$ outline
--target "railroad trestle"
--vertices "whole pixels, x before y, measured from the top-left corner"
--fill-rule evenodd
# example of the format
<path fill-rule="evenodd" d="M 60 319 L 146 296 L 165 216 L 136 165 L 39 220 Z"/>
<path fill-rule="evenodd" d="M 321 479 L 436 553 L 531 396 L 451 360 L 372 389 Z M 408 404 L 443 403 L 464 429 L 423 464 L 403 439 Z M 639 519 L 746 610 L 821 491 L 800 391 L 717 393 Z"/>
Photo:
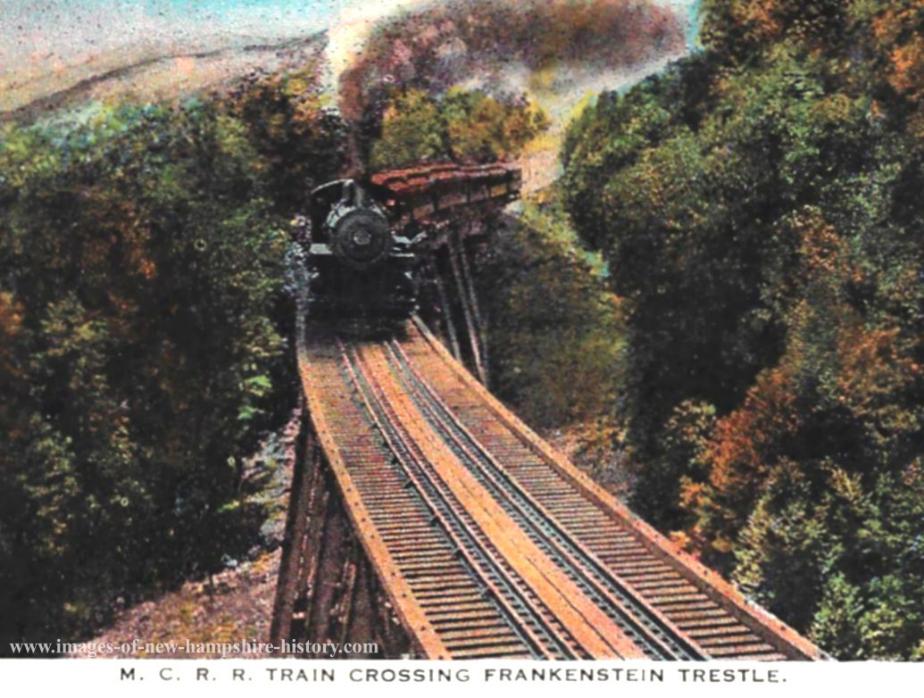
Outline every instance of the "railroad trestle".
<path fill-rule="evenodd" d="M 705 659 L 736 658 L 767 660 L 822 658 L 820 650 L 670 543 L 548 445 L 505 408 L 417 317 L 393 336 L 362 339 L 299 321 L 298 362 L 306 409 L 273 621 L 272 640 L 377 642 L 387 657 L 474 658 L 480 657 Z M 456 257 L 460 293 L 467 293 L 462 261 Z M 474 311 L 466 324 L 477 327 Z"/>

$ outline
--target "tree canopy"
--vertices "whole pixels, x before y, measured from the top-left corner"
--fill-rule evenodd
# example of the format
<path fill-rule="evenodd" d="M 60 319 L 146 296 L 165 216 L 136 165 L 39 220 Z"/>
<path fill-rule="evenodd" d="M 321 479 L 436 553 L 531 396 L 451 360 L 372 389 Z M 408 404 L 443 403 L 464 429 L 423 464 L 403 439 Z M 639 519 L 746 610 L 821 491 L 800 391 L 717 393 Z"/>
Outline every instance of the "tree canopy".
<path fill-rule="evenodd" d="M 294 390 L 285 350 L 285 322 L 290 322 L 280 291 L 286 239 L 283 214 L 298 195 L 278 182 L 288 175 L 301 187 L 336 176 L 341 162 L 333 117 L 314 104 L 287 82 L 269 78 L 251 81 L 231 97 L 200 98 L 175 106 L 119 104 L 101 108 L 82 125 L 5 126 L 0 133 L 0 430 L 0 471 L 4 484 L 0 498 L 0 639 L 45 638 L 86 631 L 104 619 L 116 594 L 127 598 L 217 566 L 221 554 L 250 544 L 260 513 L 239 511 L 240 461 L 293 404 Z"/>
<path fill-rule="evenodd" d="M 381 119 L 380 135 L 372 142 L 370 163 L 372 170 L 406 166 L 420 162 L 452 160 L 469 164 L 515 158 L 529 142 L 548 128 L 549 122 L 544 112 L 525 97 L 494 97 L 482 91 L 453 88 L 438 96 L 431 96 L 422 90 L 410 89 L 397 92 L 389 99 Z"/>
<path fill-rule="evenodd" d="M 924 454 L 924 212 L 919 199 L 924 186 L 923 13 L 920 2 L 707 0 L 703 5 L 702 50 L 621 95 L 606 93 L 571 126 L 563 147 L 565 203 L 583 240 L 608 260 L 613 288 L 626 301 L 628 440 L 640 479 L 634 505 L 713 563 L 722 566 L 757 599 L 842 657 L 909 657 L 921 654 L 924 635 L 922 469 Z"/>

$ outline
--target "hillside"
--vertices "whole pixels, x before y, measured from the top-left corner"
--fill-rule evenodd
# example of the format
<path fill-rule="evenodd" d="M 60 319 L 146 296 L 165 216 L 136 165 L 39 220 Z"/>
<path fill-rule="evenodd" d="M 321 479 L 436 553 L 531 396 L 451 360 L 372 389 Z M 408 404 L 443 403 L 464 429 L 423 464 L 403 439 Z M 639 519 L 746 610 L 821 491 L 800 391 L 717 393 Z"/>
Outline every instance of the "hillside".
<path fill-rule="evenodd" d="M 37 119 L 52 117 L 96 103 L 124 99 L 159 102 L 170 101 L 201 92 L 228 88 L 251 72 L 282 73 L 319 61 L 327 45 L 327 32 L 319 32 L 310 36 L 273 43 L 241 43 L 237 45 L 174 50 L 166 53 L 161 49 L 149 48 L 139 51 L 110 51 L 78 64 L 39 71 L 40 64 L 30 70 L 6 75 L 0 79 L 0 121 L 32 122 Z"/>

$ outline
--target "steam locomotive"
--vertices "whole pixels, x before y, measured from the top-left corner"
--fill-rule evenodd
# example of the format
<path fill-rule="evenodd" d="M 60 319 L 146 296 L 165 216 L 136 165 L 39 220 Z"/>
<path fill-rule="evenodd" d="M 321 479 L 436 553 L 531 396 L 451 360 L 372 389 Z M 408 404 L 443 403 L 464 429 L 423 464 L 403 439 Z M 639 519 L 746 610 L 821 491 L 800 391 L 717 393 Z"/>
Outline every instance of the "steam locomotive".
<path fill-rule="evenodd" d="M 439 164 L 377 173 L 364 180 L 342 179 L 327 183 L 310 192 L 308 227 L 302 243 L 306 249 L 309 313 L 317 317 L 332 319 L 362 318 L 380 320 L 403 320 L 415 312 L 418 301 L 420 259 L 431 242 L 428 233 L 464 209 L 501 207 L 519 196 L 521 177 L 519 169 L 500 164 L 467 166 L 452 164 Z"/>

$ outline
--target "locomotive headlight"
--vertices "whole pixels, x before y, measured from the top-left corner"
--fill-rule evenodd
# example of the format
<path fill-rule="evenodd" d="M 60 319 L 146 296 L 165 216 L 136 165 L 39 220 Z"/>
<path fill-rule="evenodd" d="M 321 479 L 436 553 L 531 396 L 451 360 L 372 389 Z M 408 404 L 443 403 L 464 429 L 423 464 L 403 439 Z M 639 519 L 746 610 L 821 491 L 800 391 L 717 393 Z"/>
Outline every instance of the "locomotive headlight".
<path fill-rule="evenodd" d="M 361 228 L 354 231 L 352 239 L 353 243 L 358 246 L 367 246 L 372 243 L 373 237 L 372 232 L 365 228 Z"/>

